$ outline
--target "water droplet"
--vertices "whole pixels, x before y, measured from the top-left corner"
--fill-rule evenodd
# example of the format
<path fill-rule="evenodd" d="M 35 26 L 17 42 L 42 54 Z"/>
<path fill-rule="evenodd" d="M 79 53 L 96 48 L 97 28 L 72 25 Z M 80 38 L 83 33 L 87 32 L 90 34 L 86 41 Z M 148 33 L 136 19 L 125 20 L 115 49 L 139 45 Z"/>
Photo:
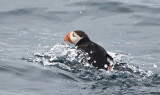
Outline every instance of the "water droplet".
<path fill-rule="evenodd" d="M 105 63 L 104 67 L 107 68 L 108 67 Z"/>
<path fill-rule="evenodd" d="M 153 68 L 157 68 L 157 65 L 156 64 L 152 65 L 155 67 Z"/>

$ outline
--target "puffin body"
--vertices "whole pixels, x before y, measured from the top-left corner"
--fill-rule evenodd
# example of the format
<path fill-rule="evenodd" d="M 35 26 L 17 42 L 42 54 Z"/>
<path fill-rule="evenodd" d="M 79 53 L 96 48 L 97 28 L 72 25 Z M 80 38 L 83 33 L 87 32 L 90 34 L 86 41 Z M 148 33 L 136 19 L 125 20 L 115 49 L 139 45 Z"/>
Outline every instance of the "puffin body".
<path fill-rule="evenodd" d="M 79 49 L 84 52 L 88 53 L 89 58 L 88 61 L 90 64 L 99 69 L 111 69 L 112 67 L 111 62 L 113 62 L 113 58 L 106 52 L 104 48 L 97 44 L 91 41 L 87 35 L 86 36 L 85 32 L 78 30 L 77 31 L 73 31 L 69 33 L 65 36 L 64 41 L 69 42 L 67 43 L 73 44 L 78 47 L 76 48 Z"/>

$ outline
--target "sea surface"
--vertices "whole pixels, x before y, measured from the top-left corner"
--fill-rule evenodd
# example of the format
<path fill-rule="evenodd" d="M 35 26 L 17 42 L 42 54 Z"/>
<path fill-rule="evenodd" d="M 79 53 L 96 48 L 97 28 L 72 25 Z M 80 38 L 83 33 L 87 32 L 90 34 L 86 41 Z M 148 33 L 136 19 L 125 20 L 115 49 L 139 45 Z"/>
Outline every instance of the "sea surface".
<path fill-rule="evenodd" d="M 0 0 L 0 95 L 160 95 L 160 0 Z M 86 63 L 83 66 L 81 62 L 83 56 L 76 58 L 77 51 L 73 45 L 69 45 L 63 41 L 64 35 L 74 30 L 84 30 L 91 40 L 103 46 L 114 59 L 115 61 L 115 67 L 113 71 L 98 70 Z"/>

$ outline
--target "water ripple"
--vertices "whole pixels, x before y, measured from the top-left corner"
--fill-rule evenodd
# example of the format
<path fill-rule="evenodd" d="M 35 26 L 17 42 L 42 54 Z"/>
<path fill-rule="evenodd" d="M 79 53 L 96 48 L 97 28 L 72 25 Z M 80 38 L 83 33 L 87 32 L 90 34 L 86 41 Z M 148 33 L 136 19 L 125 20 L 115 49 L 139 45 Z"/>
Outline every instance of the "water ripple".
<path fill-rule="evenodd" d="M 18 76 L 23 76 L 23 72 L 25 72 L 25 70 L 23 69 L 18 68 L 11 66 L 0 66 L 0 70 L 1 72 L 12 73 Z"/>

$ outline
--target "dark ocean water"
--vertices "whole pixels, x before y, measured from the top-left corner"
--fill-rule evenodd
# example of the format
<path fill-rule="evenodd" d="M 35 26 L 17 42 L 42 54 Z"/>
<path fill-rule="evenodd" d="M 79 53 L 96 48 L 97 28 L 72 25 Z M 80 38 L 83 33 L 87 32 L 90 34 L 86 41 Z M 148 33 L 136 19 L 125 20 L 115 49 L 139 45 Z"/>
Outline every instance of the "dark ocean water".
<path fill-rule="evenodd" d="M 160 95 L 160 31 L 160 0 L 84 0 L 0 0 L 0 95 Z M 91 40 L 103 46 L 116 61 L 117 63 L 113 72 L 110 72 L 101 70 L 97 70 L 93 67 L 88 65 L 82 66 L 80 61 L 83 57 L 76 59 L 75 56 L 77 51 L 63 41 L 63 37 L 69 32 L 74 30 L 82 30 L 87 33 Z"/>

